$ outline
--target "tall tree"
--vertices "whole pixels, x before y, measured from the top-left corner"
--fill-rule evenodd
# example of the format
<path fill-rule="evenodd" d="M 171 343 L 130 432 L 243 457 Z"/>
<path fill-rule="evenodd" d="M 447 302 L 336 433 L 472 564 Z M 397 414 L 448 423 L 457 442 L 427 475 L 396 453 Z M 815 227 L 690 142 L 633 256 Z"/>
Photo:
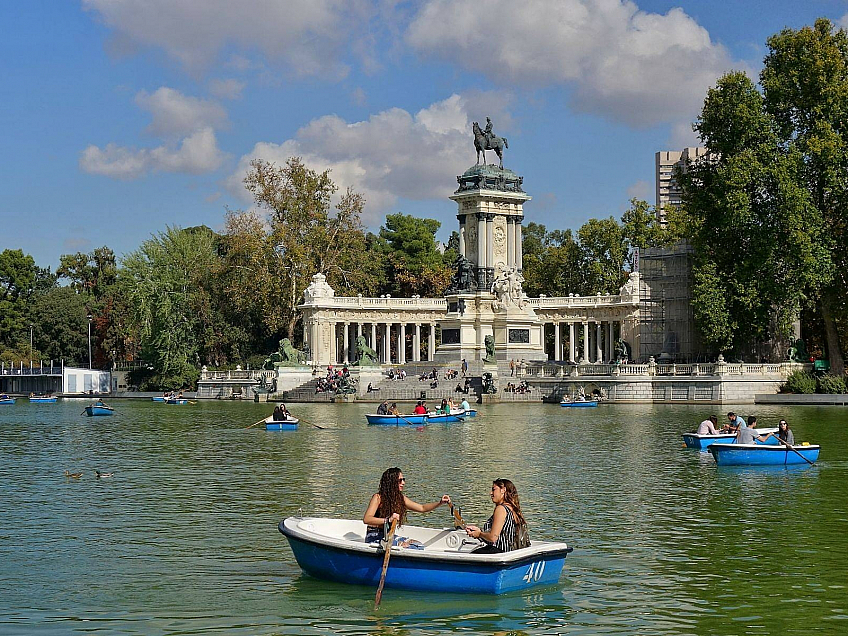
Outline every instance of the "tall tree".
<path fill-rule="evenodd" d="M 452 280 L 451 255 L 446 258 L 439 249 L 439 245 L 435 236 L 441 224 L 436 220 L 397 213 L 387 215 L 384 226 L 380 230 L 379 237 L 383 243 L 387 268 L 386 276 L 389 283 L 391 293 L 398 296 L 410 296 L 416 294 L 424 296 L 438 296 L 444 293 Z"/>
<path fill-rule="evenodd" d="M 760 78 L 764 93 L 765 110 L 774 118 L 781 142 L 802 158 L 798 182 L 807 192 L 812 205 L 825 220 L 834 245 L 839 246 L 831 255 L 835 262 L 835 275 L 818 296 L 820 313 L 823 320 L 831 367 L 835 373 L 844 374 L 843 348 L 848 324 L 848 257 L 844 248 L 848 241 L 848 33 L 843 29 L 837 29 L 828 19 L 818 19 L 812 27 L 805 27 L 798 30 L 786 29 L 768 39 L 768 52 Z M 838 325 L 841 321 L 843 337 L 841 342 Z"/>
<path fill-rule="evenodd" d="M 745 73 L 731 73 L 719 79 L 717 86 L 709 91 L 695 128 L 710 153 L 707 160 L 690 166 L 689 171 L 677 175 L 683 191 L 688 237 L 695 249 L 693 308 L 704 341 L 719 351 L 740 353 L 744 344 L 788 335 L 790 323 L 797 317 L 803 296 L 818 288 L 829 276 L 830 262 L 821 214 L 812 204 L 807 190 L 801 186 L 803 159 L 792 147 L 781 143 L 775 120 L 764 110 L 762 96 Z M 769 331 L 776 315 L 778 333 Z"/>

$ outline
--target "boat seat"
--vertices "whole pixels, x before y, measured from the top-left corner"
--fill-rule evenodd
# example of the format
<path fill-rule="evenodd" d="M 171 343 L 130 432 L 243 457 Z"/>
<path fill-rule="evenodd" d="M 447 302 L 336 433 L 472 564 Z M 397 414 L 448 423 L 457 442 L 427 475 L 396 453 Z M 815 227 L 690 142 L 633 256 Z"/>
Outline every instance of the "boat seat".
<path fill-rule="evenodd" d="M 345 540 L 356 541 L 364 542 L 364 535 L 354 532 L 349 532 L 342 536 Z"/>

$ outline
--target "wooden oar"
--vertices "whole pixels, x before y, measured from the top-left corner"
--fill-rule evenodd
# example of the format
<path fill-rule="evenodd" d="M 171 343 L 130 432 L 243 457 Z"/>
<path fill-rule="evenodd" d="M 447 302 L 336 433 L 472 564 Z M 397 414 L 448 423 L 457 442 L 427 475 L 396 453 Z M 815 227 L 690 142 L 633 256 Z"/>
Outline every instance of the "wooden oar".
<path fill-rule="evenodd" d="M 787 442 L 778 437 L 778 441 L 783 444 L 797 454 L 809 464 L 812 465 L 815 464 L 798 451 L 795 447 L 791 445 Z"/>
<path fill-rule="evenodd" d="M 458 506 L 457 508 L 452 502 L 449 506 L 452 515 L 455 521 L 455 524 L 459 526 L 461 529 L 465 529 L 467 524 L 463 519 L 460 512 Z"/>
<path fill-rule="evenodd" d="M 386 538 L 385 551 L 380 580 L 377 590 L 375 600 L 375 611 L 379 606 L 380 604 L 388 566 L 391 553 L 391 549 L 394 535 L 398 521 L 397 519 L 393 519 L 389 532 Z"/>
<path fill-rule="evenodd" d="M 245 428 L 246 429 L 244 430 L 249 429 L 261 423 L 262 423 L 266 422 L 267 418 L 268 417 L 266 417 Z"/>
<path fill-rule="evenodd" d="M 319 425 L 304 419 L 305 418 L 299 417 L 301 418 L 297 418 L 299 422 L 300 421 L 322 430 L 327 430 L 327 427 L 321 426 Z"/>

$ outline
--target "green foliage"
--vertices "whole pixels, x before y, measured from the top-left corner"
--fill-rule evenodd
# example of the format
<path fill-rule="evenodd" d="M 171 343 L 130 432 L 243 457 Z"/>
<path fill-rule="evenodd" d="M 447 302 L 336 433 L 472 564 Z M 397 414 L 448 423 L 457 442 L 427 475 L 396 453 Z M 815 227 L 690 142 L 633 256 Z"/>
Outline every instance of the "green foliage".
<path fill-rule="evenodd" d="M 71 288 L 82 293 L 87 293 L 99 300 L 116 281 L 117 277 L 117 265 L 114 252 L 109 248 L 105 246 L 96 249 L 89 254 L 78 253 L 71 255 L 64 255 L 60 257 L 60 266 L 56 272 L 56 277 L 69 279 Z"/>
<path fill-rule="evenodd" d="M 816 392 L 816 378 L 812 374 L 797 370 L 789 375 L 785 384 L 781 386 L 781 392 L 787 393 L 806 394 L 811 394 Z"/>
<path fill-rule="evenodd" d="M 439 221 L 432 219 L 422 219 L 400 213 L 387 215 L 385 223 L 379 233 L 379 241 L 374 247 L 385 255 L 387 290 L 391 295 L 406 297 L 414 295 L 429 296 L 441 295 L 451 282 L 453 259 L 439 251 L 435 235 L 441 225 Z"/>
<path fill-rule="evenodd" d="M 88 310 L 85 297 L 68 287 L 58 287 L 35 295 L 29 306 L 29 321 L 33 326 L 34 346 L 44 358 L 56 360 L 64 359 L 66 364 L 73 366 L 88 366 Z"/>
<path fill-rule="evenodd" d="M 816 392 L 822 394 L 843 394 L 847 392 L 846 387 L 846 380 L 845 376 L 838 376 L 830 374 L 824 374 L 816 377 Z"/>
<path fill-rule="evenodd" d="M 0 345 L 11 347 L 28 341 L 29 331 L 27 321 L 27 302 L 35 291 L 38 277 L 38 269 L 33 258 L 29 255 L 25 255 L 21 250 L 11 250 L 7 249 L 0 253 Z"/>

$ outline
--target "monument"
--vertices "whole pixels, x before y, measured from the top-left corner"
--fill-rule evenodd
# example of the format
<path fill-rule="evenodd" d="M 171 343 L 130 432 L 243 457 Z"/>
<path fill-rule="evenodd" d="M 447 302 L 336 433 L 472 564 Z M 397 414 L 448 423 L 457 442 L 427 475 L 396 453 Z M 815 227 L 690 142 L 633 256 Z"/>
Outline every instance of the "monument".
<path fill-rule="evenodd" d="M 523 203 L 532 199 L 522 188 L 523 178 L 503 166 L 503 150 L 508 147 L 506 139 L 494 135 L 491 121 L 488 117 L 485 132 L 474 122 L 474 143 L 479 162 L 457 177 L 459 187 L 451 197 L 458 205 L 459 237 L 459 252 L 453 282 L 446 295 L 447 313 L 440 322 L 442 338 L 435 360 L 446 362 L 459 359 L 478 360 L 488 359 L 486 339 L 492 337 L 495 359 L 545 360 L 546 356 L 542 345 L 542 323 L 528 304 L 522 288 L 522 237 Z M 501 161 L 499 165 L 486 163 L 485 150 L 494 150 Z"/>

